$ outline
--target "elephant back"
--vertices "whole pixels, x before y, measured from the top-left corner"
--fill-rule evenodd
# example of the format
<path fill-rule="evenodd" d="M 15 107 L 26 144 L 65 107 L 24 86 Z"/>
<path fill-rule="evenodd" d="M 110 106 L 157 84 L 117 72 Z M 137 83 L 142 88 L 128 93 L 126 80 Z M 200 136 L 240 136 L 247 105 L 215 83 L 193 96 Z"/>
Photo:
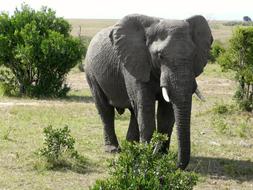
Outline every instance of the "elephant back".
<path fill-rule="evenodd" d="M 88 47 L 85 60 L 85 68 L 89 67 L 89 65 L 94 64 L 98 61 L 100 65 L 101 60 L 104 60 L 104 62 L 112 63 L 117 61 L 117 57 L 114 51 L 110 40 L 109 35 L 112 29 L 112 27 L 108 27 L 108 28 L 103 29 L 94 36 L 91 41 Z"/>

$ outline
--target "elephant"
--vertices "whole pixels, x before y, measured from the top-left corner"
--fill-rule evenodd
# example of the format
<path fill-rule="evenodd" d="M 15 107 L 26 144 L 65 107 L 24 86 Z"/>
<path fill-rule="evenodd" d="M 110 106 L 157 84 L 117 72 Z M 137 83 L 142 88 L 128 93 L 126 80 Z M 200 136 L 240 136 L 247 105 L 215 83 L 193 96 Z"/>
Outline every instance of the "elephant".
<path fill-rule="evenodd" d="M 101 118 L 103 127 L 105 146 L 105 150 L 109 152 L 114 152 L 119 150 L 119 145 L 115 131 L 114 120 L 115 114 L 115 110 L 120 114 L 124 113 L 125 109 L 129 110 L 131 114 L 126 139 L 130 141 L 145 142 L 149 143 L 155 130 L 168 136 L 168 141 L 165 146 L 168 151 L 173 127 L 175 122 L 177 127 L 178 151 L 178 167 L 182 169 L 186 168 L 190 160 L 190 125 L 192 101 L 192 96 L 194 92 L 201 98 L 201 94 L 197 87 L 196 77 L 200 75 L 208 61 L 209 53 L 213 39 L 208 23 L 204 17 L 200 15 L 193 16 L 185 20 L 171 20 L 153 17 L 137 14 L 132 14 L 124 17 L 114 25 L 107 28 L 103 29 L 95 35 L 91 41 L 87 51 L 85 62 L 85 68 L 86 78 L 95 102 L 96 107 Z"/>

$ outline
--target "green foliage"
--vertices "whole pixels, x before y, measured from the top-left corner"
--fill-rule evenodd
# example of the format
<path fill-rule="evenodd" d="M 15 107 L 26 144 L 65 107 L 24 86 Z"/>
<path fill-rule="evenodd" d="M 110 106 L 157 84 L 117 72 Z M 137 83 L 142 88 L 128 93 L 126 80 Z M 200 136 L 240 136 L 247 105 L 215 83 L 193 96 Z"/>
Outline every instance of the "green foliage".
<path fill-rule="evenodd" d="M 242 109 L 248 111 L 253 111 L 253 27 L 238 27 L 235 31 L 229 43 L 229 46 L 225 53 L 218 59 L 219 64 L 221 65 L 224 70 L 231 70 L 235 71 L 236 75 L 235 77 L 239 84 L 239 87 L 235 95 L 235 97 L 239 104 Z"/>
<path fill-rule="evenodd" d="M 16 95 L 18 91 L 18 82 L 13 74 L 10 69 L 9 69 L 5 67 L 0 67 L 0 84 L 2 91 L 2 95 L 8 95 L 6 96 Z"/>
<path fill-rule="evenodd" d="M 232 129 L 230 128 L 232 127 L 227 124 L 225 119 L 221 117 L 213 117 L 212 120 L 212 124 L 215 129 L 220 133 L 223 134 L 230 135 L 231 133 L 230 129 Z"/>
<path fill-rule="evenodd" d="M 248 118 L 242 119 L 241 118 L 243 117 L 238 114 L 241 113 L 235 105 L 231 104 L 232 105 L 221 103 L 215 103 L 214 107 L 212 108 L 212 112 L 215 114 L 212 116 L 212 120 L 211 124 L 214 129 L 219 133 L 224 135 L 235 136 L 242 138 L 251 138 L 253 134 L 253 129 L 250 125 L 250 114 Z M 237 115 L 237 118 L 234 118 L 233 115 Z"/>
<path fill-rule="evenodd" d="M 246 122 L 242 123 L 238 126 L 236 133 L 237 131 L 238 136 L 242 137 L 240 138 L 245 138 L 249 136 L 250 137 L 252 133 L 253 132 L 249 129 L 251 129 L 247 124 Z"/>
<path fill-rule="evenodd" d="M 213 112 L 216 114 L 224 114 L 231 113 L 234 109 L 234 105 L 232 105 L 221 103 L 215 103 L 214 107 L 213 108 Z"/>
<path fill-rule="evenodd" d="M 63 84 L 67 73 L 82 59 L 85 48 L 81 41 L 70 36 L 70 24 L 62 18 L 56 17 L 55 12 L 44 7 L 39 12 L 32 9 L 27 5 L 22 5 L 21 10 L 16 9 L 13 16 L 3 13 L 0 14 L 0 64 L 2 64 L 11 70 L 19 84 L 20 88 L 20 93 L 29 96 L 64 96 L 69 89 Z"/>
<path fill-rule="evenodd" d="M 159 143 L 164 142 L 167 138 L 161 135 L 155 134 L 150 144 L 142 143 L 143 144 L 124 142 L 122 146 L 122 151 L 116 159 L 111 161 L 110 166 L 110 178 L 103 180 L 97 180 L 93 187 L 90 188 L 93 190 L 109 190 L 113 189 L 122 190 L 135 190 L 140 189 L 145 190 L 162 189 L 177 190 L 182 189 L 183 190 L 193 189 L 193 187 L 196 183 L 198 179 L 197 175 L 192 172 L 187 172 L 177 169 L 176 162 L 176 154 L 170 153 L 168 155 L 164 155 L 159 153 L 154 153 L 154 147 Z"/>
<path fill-rule="evenodd" d="M 47 126 L 49 127 L 44 128 L 44 132 L 45 138 L 44 146 L 43 148 L 39 150 L 38 154 L 44 158 L 46 159 L 46 167 L 50 169 L 55 168 L 67 167 L 70 168 L 79 170 L 81 169 L 85 169 L 85 167 L 86 159 L 80 155 L 79 154 L 74 148 L 75 140 L 70 134 L 70 130 L 67 125 L 63 128 L 53 129 L 52 126 Z M 36 168 L 40 168 L 40 164 L 37 163 Z"/>
<path fill-rule="evenodd" d="M 212 127 L 220 134 L 237 137 L 244 138 L 252 138 L 253 134 L 253 130 L 252 126 L 250 126 L 249 121 L 241 120 L 236 121 L 231 123 L 230 120 L 229 116 L 221 115 L 214 115 L 212 118 Z"/>
<path fill-rule="evenodd" d="M 14 127 L 9 127 L 4 131 L 3 132 L 3 140 L 11 140 L 10 136 L 13 131 L 14 131 Z"/>
<path fill-rule="evenodd" d="M 212 47 L 210 51 L 210 61 L 213 63 L 215 63 L 217 59 L 221 54 L 225 52 L 225 51 L 224 47 L 223 47 L 221 42 L 216 40 L 215 40 L 212 45 Z"/>

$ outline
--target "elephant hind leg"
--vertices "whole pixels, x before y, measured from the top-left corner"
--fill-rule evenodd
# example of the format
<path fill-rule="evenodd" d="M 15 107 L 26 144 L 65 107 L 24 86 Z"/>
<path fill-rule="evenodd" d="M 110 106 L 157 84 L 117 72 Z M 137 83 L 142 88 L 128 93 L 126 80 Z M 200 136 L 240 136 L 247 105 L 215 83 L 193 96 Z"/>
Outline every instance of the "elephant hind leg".
<path fill-rule="evenodd" d="M 174 112 L 172 106 L 172 105 L 173 104 L 165 102 L 163 99 L 158 102 L 157 117 L 157 131 L 160 133 L 169 135 L 168 136 L 168 141 L 164 143 L 161 149 L 161 151 L 166 153 L 169 148 L 171 137 L 172 132 L 175 121 Z"/>
<path fill-rule="evenodd" d="M 131 142 L 136 141 L 134 142 L 139 142 L 140 138 L 140 136 L 138 124 L 136 117 L 133 110 L 131 109 L 129 109 L 131 113 L 131 116 L 129 126 L 127 133 L 126 140 Z"/>
<path fill-rule="evenodd" d="M 94 77 L 87 74 L 86 73 L 87 79 L 87 81 L 90 87 L 92 94 L 94 98 L 96 107 L 98 111 L 102 121 L 104 129 L 104 133 L 105 149 L 106 152 L 118 152 L 119 150 L 119 146 L 115 131 L 114 120 L 115 115 L 115 111 L 114 107 L 110 105 L 105 95 Z"/>

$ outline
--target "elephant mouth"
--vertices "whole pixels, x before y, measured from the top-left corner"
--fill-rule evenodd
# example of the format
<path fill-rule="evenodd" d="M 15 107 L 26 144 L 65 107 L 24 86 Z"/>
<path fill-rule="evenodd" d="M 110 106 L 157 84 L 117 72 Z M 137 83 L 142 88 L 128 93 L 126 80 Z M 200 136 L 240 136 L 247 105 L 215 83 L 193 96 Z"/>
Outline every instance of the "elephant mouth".
<path fill-rule="evenodd" d="M 169 96 L 168 89 L 166 87 L 162 87 L 162 93 L 163 97 L 166 102 L 171 102 L 171 98 Z M 202 94 L 200 90 L 197 88 L 199 87 L 197 87 L 194 93 L 199 100 L 205 102 L 205 98 Z"/>

